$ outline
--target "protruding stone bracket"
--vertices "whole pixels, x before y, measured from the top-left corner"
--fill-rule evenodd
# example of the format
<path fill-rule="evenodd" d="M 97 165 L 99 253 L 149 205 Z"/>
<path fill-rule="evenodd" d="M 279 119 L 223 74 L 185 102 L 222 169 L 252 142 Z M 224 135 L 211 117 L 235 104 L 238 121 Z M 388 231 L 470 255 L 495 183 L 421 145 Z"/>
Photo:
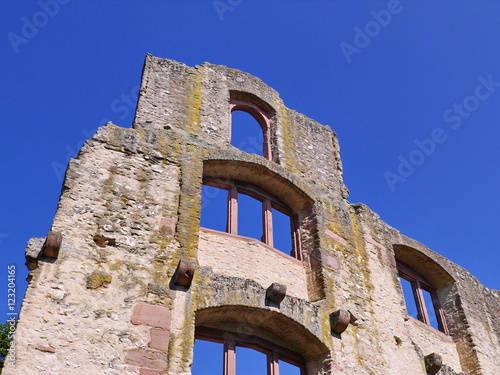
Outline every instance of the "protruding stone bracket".
<path fill-rule="evenodd" d="M 436 353 L 432 353 L 426 356 L 425 357 L 425 362 L 426 370 L 428 374 L 434 374 L 438 373 L 442 366 L 442 356 Z"/>
<path fill-rule="evenodd" d="M 278 283 L 273 283 L 267 288 L 266 293 L 266 300 L 279 305 L 282 302 L 286 295 L 287 287 L 286 285 Z"/>
<path fill-rule="evenodd" d="M 344 332 L 347 328 L 349 324 L 351 321 L 351 314 L 349 310 L 344 310 L 340 309 L 342 310 L 338 310 L 335 312 L 330 314 L 330 321 L 331 329 L 332 333 L 340 334 Z"/>
<path fill-rule="evenodd" d="M 175 285 L 184 287 L 189 288 L 192 282 L 196 266 L 195 262 L 180 259 L 172 280 Z"/>
<path fill-rule="evenodd" d="M 30 238 L 27 244 L 25 252 L 26 263 L 25 263 L 29 271 L 32 271 L 38 268 L 38 259 L 41 257 L 43 245 L 45 241 L 45 238 Z M 29 274 L 28 278 L 31 276 Z"/>
<path fill-rule="evenodd" d="M 61 233 L 57 232 L 49 231 L 46 238 L 42 248 L 42 252 L 43 256 L 44 256 L 56 259 L 58 258 L 59 252 L 62 242 L 63 237 Z"/>

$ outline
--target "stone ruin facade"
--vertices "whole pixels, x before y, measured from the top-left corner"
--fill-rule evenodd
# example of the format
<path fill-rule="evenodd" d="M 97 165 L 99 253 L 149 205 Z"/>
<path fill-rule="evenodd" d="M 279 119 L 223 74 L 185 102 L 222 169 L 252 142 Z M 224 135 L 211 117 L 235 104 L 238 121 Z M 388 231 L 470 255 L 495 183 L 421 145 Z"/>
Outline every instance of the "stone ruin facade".
<path fill-rule="evenodd" d="M 224 374 L 234 374 L 239 347 L 252 348 L 267 355 L 268 374 L 278 375 L 281 362 L 292 364 L 299 374 L 436 374 L 500 375 L 500 292 L 485 287 L 467 271 L 386 224 L 365 205 L 348 203 L 336 135 L 330 128 L 286 107 L 277 92 L 255 77 L 240 71 L 208 63 L 192 68 L 181 63 L 147 55 L 144 68 L 133 128 L 122 128 L 110 123 L 98 130 L 68 165 L 54 224 L 46 238 L 31 238 L 26 249 L 27 266 L 31 271 L 16 333 L 16 365 L 4 368 L 4 375 L 47 374 L 191 374 L 195 339 L 223 343 L 224 355 L 212 360 L 223 361 Z M 231 111 L 244 110 L 254 117 L 262 130 L 262 157 L 230 145 Z M 263 237 L 255 239 L 238 235 L 238 194 L 250 195 L 263 205 Z M 203 212 L 202 195 L 203 185 L 222 190 L 229 198 L 220 211 L 227 213 L 226 231 L 200 227 Z M 274 248 L 271 214 L 275 208 L 290 218 L 291 253 L 284 253 Z M 412 286 L 413 295 L 403 293 L 402 283 Z M 409 304 L 417 306 L 418 316 L 409 314 Z"/>

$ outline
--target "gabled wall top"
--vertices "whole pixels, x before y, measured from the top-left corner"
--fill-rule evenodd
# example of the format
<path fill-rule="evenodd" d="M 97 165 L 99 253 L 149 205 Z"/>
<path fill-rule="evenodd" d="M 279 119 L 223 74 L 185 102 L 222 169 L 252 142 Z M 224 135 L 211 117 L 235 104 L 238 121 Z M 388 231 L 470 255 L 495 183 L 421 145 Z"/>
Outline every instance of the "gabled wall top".
<path fill-rule="evenodd" d="M 317 186 L 325 187 L 328 195 L 347 199 L 348 192 L 342 181 L 342 167 L 336 135 L 331 129 L 295 111 L 286 108 L 278 93 L 258 78 L 247 73 L 224 66 L 207 63 L 192 68 L 173 60 L 158 58 L 147 54 L 143 71 L 137 109 L 133 125 L 135 129 L 172 131 L 188 136 L 196 142 L 218 151 L 238 150 L 230 145 L 231 123 L 231 111 L 237 103 L 247 103 L 249 109 L 255 108 L 264 114 L 269 125 L 269 159 L 288 170 L 293 174 L 311 181 Z"/>

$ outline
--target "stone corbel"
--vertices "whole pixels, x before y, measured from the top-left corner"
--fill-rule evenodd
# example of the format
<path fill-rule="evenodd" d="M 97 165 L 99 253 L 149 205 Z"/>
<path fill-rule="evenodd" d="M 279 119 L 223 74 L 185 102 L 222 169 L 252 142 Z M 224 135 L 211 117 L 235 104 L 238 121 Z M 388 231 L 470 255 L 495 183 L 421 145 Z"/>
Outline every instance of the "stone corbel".
<path fill-rule="evenodd" d="M 189 288 L 192 282 L 196 266 L 195 262 L 183 260 L 181 259 L 179 262 L 173 277 L 173 283 L 176 285 L 185 287 Z"/>
<path fill-rule="evenodd" d="M 60 232 L 49 231 L 46 238 L 42 248 L 42 252 L 43 256 L 44 256 L 56 259 L 58 258 L 60 248 L 61 248 L 63 236 Z"/>
<path fill-rule="evenodd" d="M 270 301 L 279 305 L 283 300 L 286 295 L 287 287 L 286 285 L 278 283 L 273 283 L 267 288 L 266 293 L 266 300 Z"/>
<path fill-rule="evenodd" d="M 334 333 L 339 334 L 343 333 L 351 322 L 356 320 L 352 315 L 349 310 L 344 310 L 340 309 L 335 312 L 330 314 L 330 318 L 331 330 Z"/>
<path fill-rule="evenodd" d="M 435 374 L 438 373 L 442 366 L 442 356 L 436 353 L 432 353 L 426 356 L 425 357 L 425 364 L 427 373 L 431 374 Z"/>

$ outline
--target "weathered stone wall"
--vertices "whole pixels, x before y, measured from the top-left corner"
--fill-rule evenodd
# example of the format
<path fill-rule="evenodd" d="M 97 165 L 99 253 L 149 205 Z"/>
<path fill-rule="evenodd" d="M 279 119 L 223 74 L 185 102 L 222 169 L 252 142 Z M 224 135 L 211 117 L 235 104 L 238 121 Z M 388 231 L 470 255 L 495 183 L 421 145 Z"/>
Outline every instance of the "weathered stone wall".
<path fill-rule="evenodd" d="M 102 128 L 99 134 L 85 144 L 77 157 L 69 165 L 58 210 L 51 229 L 62 233 L 64 240 L 59 258 L 54 262 L 45 257 L 38 261 L 38 268 L 32 272 L 32 279 L 24 300 L 21 314 L 23 321 L 19 326 L 18 335 L 25 343 L 18 348 L 18 358 L 34 358 L 28 361 L 20 360 L 15 369 L 6 369 L 6 373 L 28 374 L 35 373 L 103 373 L 110 368 L 130 374 L 123 358 L 125 351 L 148 344 L 147 331 L 142 327 L 130 324 L 131 309 L 138 303 L 156 298 L 147 291 L 156 285 L 168 286 L 168 273 L 162 269 L 162 263 L 168 263 L 170 251 L 179 245 L 160 235 L 158 228 L 162 221 L 175 223 L 179 198 L 179 168 L 164 159 L 154 159 L 153 155 L 135 153 L 127 146 L 136 147 L 133 141 L 126 145 Z M 166 296 L 159 300 L 168 306 L 173 298 Z M 109 144 L 102 143 L 102 136 L 108 137 Z M 173 232 L 165 234 L 171 238 Z M 122 134 L 126 138 L 129 134 Z"/>
<path fill-rule="evenodd" d="M 253 101 L 266 108 L 271 116 L 272 130 L 271 144 L 273 160 L 293 173 L 316 183 L 320 183 L 345 199 L 348 193 L 341 179 L 342 168 L 337 140 L 331 129 L 285 107 L 277 92 L 255 77 L 243 72 L 223 66 L 206 63 L 200 66 L 190 68 L 181 63 L 153 57 L 148 54 L 144 68 L 136 115 L 133 127 L 139 129 L 159 129 L 172 128 L 189 133 L 198 137 L 204 135 L 204 141 L 212 143 L 212 147 L 235 149 L 229 145 L 230 113 L 230 101 L 231 97 Z M 323 145 L 321 152 L 314 152 L 314 147 L 319 144 Z"/>
<path fill-rule="evenodd" d="M 300 262 L 295 259 L 265 245 L 257 240 L 238 239 L 228 235 L 212 232 L 200 231 L 200 238 L 198 256 L 200 266 L 211 268 L 214 274 L 224 275 L 246 279 L 251 279 L 259 283 L 262 287 L 266 288 L 274 282 L 287 285 L 287 295 L 308 300 L 306 271 Z"/>
<path fill-rule="evenodd" d="M 110 123 L 98 130 L 69 165 L 51 233 L 62 233 L 63 241 L 57 259 L 46 256 L 44 239 L 31 239 L 27 251 L 31 279 L 21 311 L 17 332 L 17 365 L 4 368 L 4 374 L 189 374 L 191 369 L 195 328 L 202 326 L 227 330 L 243 336 L 254 334 L 303 356 L 309 374 L 426 374 L 425 356 L 439 354 L 444 362 L 439 374 L 497 375 L 500 364 L 500 293 L 483 287 L 470 273 L 387 225 L 365 205 L 348 203 L 336 135 L 328 128 L 285 107 L 277 93 L 255 77 L 239 71 L 207 63 L 193 68 L 173 61 L 146 56 L 134 128 L 125 130 Z M 202 177 L 222 177 L 251 183 L 283 200 L 297 216 L 302 244 L 302 261 L 293 259 L 255 241 L 200 228 Z M 230 100 L 248 100 L 267 112 L 271 125 L 271 160 L 236 149 L 229 144 L 230 122 Z M 397 261 L 424 275 L 437 291 L 450 331 L 448 336 L 408 316 L 396 268 Z M 271 282 L 287 285 L 287 294 L 280 303 L 270 303 L 265 294 Z M 351 318 L 345 330 L 339 333 L 329 316 L 340 309 Z"/>

